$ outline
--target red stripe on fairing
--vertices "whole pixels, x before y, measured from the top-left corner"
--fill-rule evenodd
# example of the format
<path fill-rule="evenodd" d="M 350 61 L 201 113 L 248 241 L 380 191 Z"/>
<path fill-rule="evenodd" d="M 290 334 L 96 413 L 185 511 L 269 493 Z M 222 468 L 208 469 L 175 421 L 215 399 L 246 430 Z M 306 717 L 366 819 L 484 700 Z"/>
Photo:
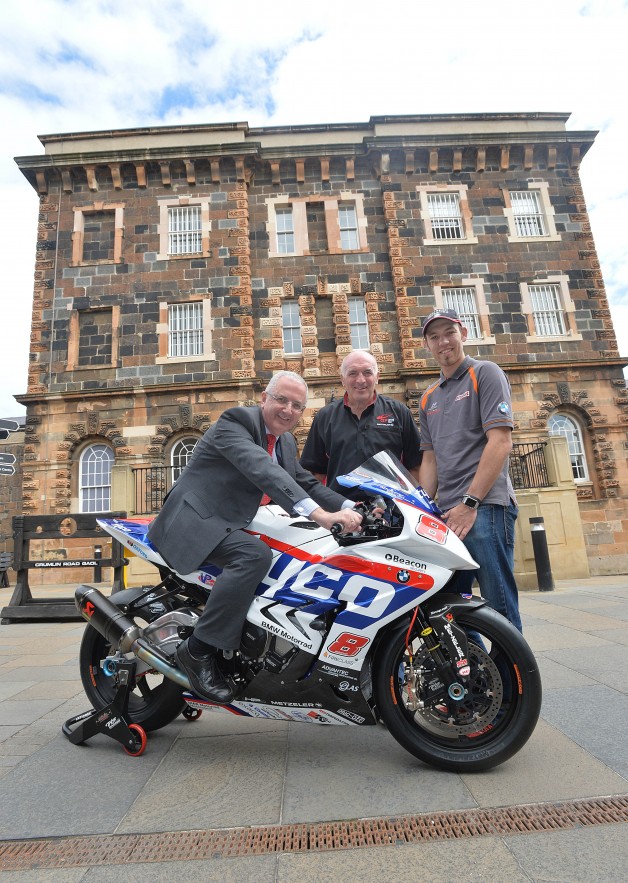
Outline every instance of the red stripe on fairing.
<path fill-rule="evenodd" d="M 258 537 L 271 548 L 277 551 L 286 553 L 297 559 L 309 562 L 313 564 L 321 562 L 341 570 L 372 576 L 383 581 L 399 583 L 395 575 L 400 571 L 406 571 L 409 575 L 409 582 L 401 584 L 427 591 L 433 587 L 434 581 L 431 576 L 411 570 L 401 565 L 390 565 L 374 562 L 348 555 L 336 554 L 325 558 L 320 555 L 311 554 L 301 549 L 282 542 L 263 534 L 258 534 L 252 531 L 245 531 Z"/>
<path fill-rule="evenodd" d="M 331 556 L 325 559 L 325 563 L 343 570 L 375 577 L 386 582 L 399 582 L 396 578 L 397 572 L 402 571 L 408 572 L 410 578 L 405 585 L 427 590 L 431 589 L 434 584 L 433 578 L 427 574 L 415 572 L 401 565 L 390 565 L 366 560 L 352 556 L 340 554 Z"/>
<path fill-rule="evenodd" d="M 312 554 L 307 552 L 297 547 L 282 542 L 274 538 L 252 531 L 247 530 L 246 532 L 258 537 L 271 548 L 279 552 L 286 553 L 297 559 L 313 563 L 317 563 L 323 560 L 322 555 Z"/>

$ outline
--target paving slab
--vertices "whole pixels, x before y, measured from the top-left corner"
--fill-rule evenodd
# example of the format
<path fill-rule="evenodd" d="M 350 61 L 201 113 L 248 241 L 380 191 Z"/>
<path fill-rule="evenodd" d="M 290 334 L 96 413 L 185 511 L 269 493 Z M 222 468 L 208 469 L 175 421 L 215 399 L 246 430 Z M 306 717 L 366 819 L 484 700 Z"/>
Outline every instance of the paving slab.
<path fill-rule="evenodd" d="M 460 775 L 462 779 L 478 806 L 482 808 L 568 800 L 576 798 L 602 796 L 625 793 L 628 789 L 628 782 L 616 771 L 608 768 L 603 759 L 598 759 L 559 730 L 542 719 L 537 726 L 531 738 L 519 752 L 503 764 L 488 771 Z"/>
<path fill-rule="evenodd" d="M 160 762 L 158 774 L 150 778 L 119 821 L 116 833 L 204 829 L 218 827 L 276 824 L 280 821 L 284 771 L 286 760 L 286 733 L 270 732 L 263 734 L 178 740 L 171 746 L 167 756 Z"/>
<path fill-rule="evenodd" d="M 30 838 L 99 833 L 113 833 L 121 818 L 130 807 L 172 746 L 179 728 L 175 725 L 152 735 L 151 750 L 138 758 L 130 758 L 116 742 L 104 736 L 97 736 L 84 746 L 74 746 L 59 732 L 56 738 L 4 776 L 2 780 L 3 799 L 0 803 L 0 830 L 4 839 Z"/>
<path fill-rule="evenodd" d="M 283 823 L 374 817 L 386 814 L 412 813 L 473 807 L 475 802 L 457 774 L 439 771 L 420 762 L 397 743 L 383 726 L 355 727 L 332 727 L 291 724 L 282 819 Z"/>
<path fill-rule="evenodd" d="M 563 732 L 567 737 L 625 779 L 624 787 L 610 793 L 625 793 L 628 789 L 628 740 L 626 727 L 628 720 L 628 697 L 605 686 L 597 686 L 550 691 L 544 696 L 543 717 Z"/>

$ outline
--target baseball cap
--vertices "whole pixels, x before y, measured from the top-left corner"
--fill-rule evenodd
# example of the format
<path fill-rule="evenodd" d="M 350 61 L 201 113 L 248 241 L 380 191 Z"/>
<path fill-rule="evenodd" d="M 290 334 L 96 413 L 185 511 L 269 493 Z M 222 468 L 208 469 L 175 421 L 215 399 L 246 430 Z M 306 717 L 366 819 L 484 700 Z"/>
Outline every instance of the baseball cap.
<path fill-rule="evenodd" d="M 456 311 L 452 309 L 436 309 L 425 318 L 422 325 L 422 330 L 424 337 L 428 326 L 431 322 L 437 319 L 447 319 L 462 326 L 463 324 Z"/>

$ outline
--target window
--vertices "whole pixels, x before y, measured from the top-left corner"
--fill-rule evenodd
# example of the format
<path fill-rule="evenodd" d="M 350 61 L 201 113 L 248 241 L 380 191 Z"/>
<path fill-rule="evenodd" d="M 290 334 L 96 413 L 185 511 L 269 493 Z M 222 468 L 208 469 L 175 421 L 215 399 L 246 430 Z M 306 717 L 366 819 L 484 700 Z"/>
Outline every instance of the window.
<path fill-rule="evenodd" d="M 176 442 L 171 452 L 172 482 L 174 483 L 179 477 L 181 473 L 191 458 L 193 452 L 195 447 L 198 442 L 198 437 L 186 437 Z"/>
<path fill-rule="evenodd" d="M 530 189 L 530 191 L 510 191 L 510 198 L 517 235 L 521 237 L 536 237 L 546 235 L 545 225 L 538 192 Z"/>
<path fill-rule="evenodd" d="M 504 203 L 504 213 L 509 225 L 509 232 L 508 241 L 513 242 L 534 239 L 541 239 L 549 241 L 560 241 L 560 236 L 555 229 L 554 210 L 549 197 L 549 183 L 542 181 L 530 181 L 525 189 L 513 190 L 503 189 Z"/>
<path fill-rule="evenodd" d="M 294 224 L 293 211 L 291 206 L 285 206 L 281 207 L 277 207 L 275 211 L 277 240 L 277 254 L 291 254 L 295 252 L 295 245 Z"/>
<path fill-rule="evenodd" d="M 110 512 L 111 508 L 111 469 L 114 459 L 112 450 L 106 444 L 94 444 L 84 450 L 81 454 L 79 468 L 79 481 L 80 513 Z"/>
<path fill-rule="evenodd" d="M 368 349 L 370 345 L 367 314 L 365 302 L 362 298 L 354 297 L 348 298 L 349 314 L 349 321 L 351 332 L 351 344 L 354 349 Z"/>
<path fill-rule="evenodd" d="M 474 287 L 464 287 L 462 288 L 446 288 L 442 289 L 443 304 L 444 309 L 452 309 L 456 311 L 460 317 L 464 325 L 468 330 L 468 340 L 482 339 L 479 313 L 476 302 L 475 291 Z"/>
<path fill-rule="evenodd" d="M 342 250 L 355 250 L 359 248 L 359 244 L 358 225 L 355 204 L 349 203 L 339 203 L 338 210 L 338 217 L 340 232 L 341 244 Z"/>
<path fill-rule="evenodd" d="M 421 216 L 425 229 L 424 244 L 429 245 L 458 242 L 471 243 L 477 243 L 477 238 L 472 235 L 472 217 L 467 198 L 467 189 L 465 185 L 458 186 L 421 184 L 417 186 L 421 207 Z"/>
<path fill-rule="evenodd" d="M 285 355 L 294 355 L 301 354 L 302 350 L 301 324 L 299 304 L 295 301 L 287 301 L 282 304 L 283 351 Z"/>
<path fill-rule="evenodd" d="M 551 435 L 566 437 L 574 481 L 588 480 L 588 473 L 581 430 L 576 421 L 565 415 L 556 413 L 550 416 L 548 423 L 548 428 Z"/>
<path fill-rule="evenodd" d="M 432 229 L 432 235 L 434 239 L 460 239 L 464 238 L 463 226 L 458 194 L 454 193 L 435 193 L 427 195 L 427 199 Z"/>
<path fill-rule="evenodd" d="M 120 363 L 119 358 L 120 305 L 108 308 L 80 310 L 71 310 L 69 320 L 69 332 L 67 344 L 67 371 L 118 367 Z"/>
<path fill-rule="evenodd" d="M 275 197 L 267 199 L 268 213 L 269 257 L 280 257 L 284 255 L 298 256 L 323 253 L 334 254 L 355 251 L 367 252 L 366 229 L 367 224 L 363 204 L 363 194 L 343 192 L 334 197 L 299 197 L 286 202 L 285 197 Z"/>
<path fill-rule="evenodd" d="M 570 294 L 567 276 L 557 275 L 537 280 L 532 284 L 521 283 L 522 303 L 522 312 L 527 318 L 529 334 L 526 339 L 530 344 L 542 340 L 554 340 L 567 337 L 570 341 L 582 340 L 582 336 L 578 331 L 575 314 L 575 305 Z"/>
<path fill-rule="evenodd" d="M 201 301 L 195 302 L 169 305 L 168 310 L 168 356 L 172 358 L 203 355 L 203 305 Z"/>
<path fill-rule="evenodd" d="M 168 254 L 173 255 L 195 254 L 202 252 L 201 213 L 201 205 L 191 205 L 168 208 Z"/>
<path fill-rule="evenodd" d="M 559 286 L 554 284 L 529 285 L 529 291 L 532 307 L 534 323 L 538 336 L 563 336 L 567 334 L 566 324 L 561 302 Z"/>
<path fill-rule="evenodd" d="M 159 251 L 156 260 L 166 260 L 195 257 L 206 257 L 211 255 L 209 238 L 211 229 L 210 214 L 211 196 L 204 197 L 175 197 L 159 198 L 159 222 L 158 226 L 159 242 Z"/>

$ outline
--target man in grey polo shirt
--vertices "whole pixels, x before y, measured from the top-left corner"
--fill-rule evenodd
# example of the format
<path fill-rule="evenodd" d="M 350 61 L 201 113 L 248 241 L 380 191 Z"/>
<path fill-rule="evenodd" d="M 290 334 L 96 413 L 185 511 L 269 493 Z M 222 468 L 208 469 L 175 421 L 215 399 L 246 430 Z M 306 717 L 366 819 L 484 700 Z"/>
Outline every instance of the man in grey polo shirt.
<path fill-rule="evenodd" d="M 419 477 L 420 483 L 431 496 L 438 494 L 438 502 L 448 526 L 461 538 L 480 567 L 479 571 L 460 572 L 457 587 L 462 592 L 469 590 L 475 576 L 482 594 L 493 608 L 505 616 L 521 631 L 517 586 L 514 575 L 514 530 L 518 511 L 514 492 L 508 471 L 508 459 L 512 446 L 513 425 L 510 387 L 504 372 L 493 362 L 476 360 L 465 355 L 463 346 L 468 333 L 455 310 L 434 310 L 423 322 L 424 344 L 441 368 L 440 379 L 424 392 L 420 405 L 421 448 L 423 455 Z"/>

